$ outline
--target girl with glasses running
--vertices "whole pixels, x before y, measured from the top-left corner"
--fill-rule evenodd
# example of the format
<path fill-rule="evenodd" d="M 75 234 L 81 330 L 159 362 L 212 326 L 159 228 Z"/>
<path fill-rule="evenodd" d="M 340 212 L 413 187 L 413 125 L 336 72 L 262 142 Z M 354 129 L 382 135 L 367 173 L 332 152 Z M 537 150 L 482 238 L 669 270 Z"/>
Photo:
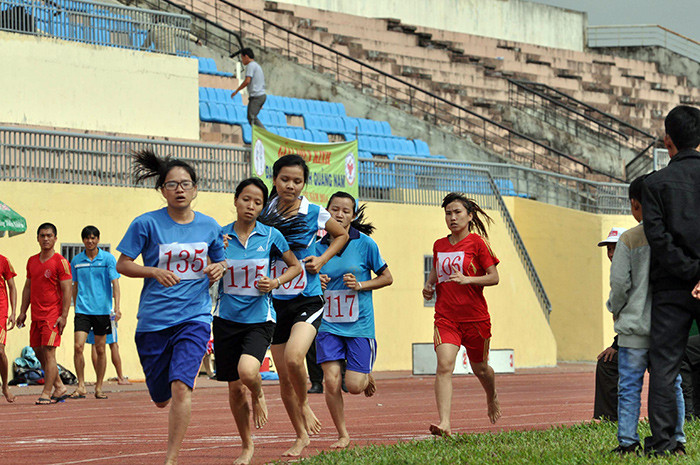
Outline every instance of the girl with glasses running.
<path fill-rule="evenodd" d="M 209 285 L 222 277 L 226 268 L 221 228 L 214 219 L 193 210 L 191 204 L 197 194 L 197 177 L 193 168 L 186 162 L 168 157 L 161 158 L 151 151 L 141 151 L 134 156 L 134 176 L 137 183 L 155 176 L 155 188 L 160 191 L 167 203 L 167 207 L 141 215 L 133 220 L 117 249 L 121 253 L 117 265 L 118 272 L 129 277 L 145 278 L 140 299 L 135 341 L 151 398 L 158 408 L 164 408 L 170 404 L 166 464 L 176 464 L 179 451 L 190 420 L 192 390 L 209 340 L 211 319 L 211 300 L 208 290 Z M 134 261 L 141 254 L 143 266 Z"/>

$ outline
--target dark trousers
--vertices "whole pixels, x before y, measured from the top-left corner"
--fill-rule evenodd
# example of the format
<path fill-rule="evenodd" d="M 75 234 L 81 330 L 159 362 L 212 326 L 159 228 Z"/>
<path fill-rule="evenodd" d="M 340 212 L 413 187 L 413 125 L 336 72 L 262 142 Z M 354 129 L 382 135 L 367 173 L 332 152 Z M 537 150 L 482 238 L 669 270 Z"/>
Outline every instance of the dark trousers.
<path fill-rule="evenodd" d="M 618 396 L 618 382 L 619 378 L 618 367 L 618 355 L 616 352 L 611 361 L 605 362 L 601 359 L 597 361 L 595 384 L 594 411 L 593 419 L 604 419 L 612 421 L 617 421 Z"/>
<path fill-rule="evenodd" d="M 247 112 L 247 119 L 251 126 L 257 126 L 265 129 L 265 127 L 258 118 L 258 114 L 262 108 L 266 100 L 266 94 L 261 96 L 253 97 L 249 97 Z"/>
<path fill-rule="evenodd" d="M 694 418 L 700 417 L 700 334 L 689 337 L 680 370 L 682 381 L 682 387 L 685 404 L 686 420 L 690 420 Z"/>
<path fill-rule="evenodd" d="M 316 340 L 314 339 L 306 355 L 306 359 L 307 367 L 308 372 L 311 383 L 315 383 L 322 384 L 324 376 L 323 375 L 323 371 L 321 367 L 317 362 L 316 347 Z"/>
<path fill-rule="evenodd" d="M 649 419 L 652 435 L 645 440 L 645 452 L 661 453 L 674 450 L 677 446 L 674 436 L 677 420 L 677 408 L 674 382 L 679 373 L 693 319 L 700 317 L 700 301 L 694 299 L 689 290 L 660 291 L 653 293 L 652 300 L 649 366 L 650 375 L 649 388 Z"/>

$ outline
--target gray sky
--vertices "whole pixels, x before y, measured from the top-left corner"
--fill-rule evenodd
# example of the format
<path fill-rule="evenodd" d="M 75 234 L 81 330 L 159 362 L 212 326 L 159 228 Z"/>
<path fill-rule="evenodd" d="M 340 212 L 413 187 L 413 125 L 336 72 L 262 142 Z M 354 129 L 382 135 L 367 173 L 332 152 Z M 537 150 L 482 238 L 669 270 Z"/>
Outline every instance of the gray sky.
<path fill-rule="evenodd" d="M 700 42 L 700 0 L 529 0 L 534 2 L 552 5 L 574 10 L 587 12 L 589 25 L 656 24 L 663 26 L 685 36 Z"/>

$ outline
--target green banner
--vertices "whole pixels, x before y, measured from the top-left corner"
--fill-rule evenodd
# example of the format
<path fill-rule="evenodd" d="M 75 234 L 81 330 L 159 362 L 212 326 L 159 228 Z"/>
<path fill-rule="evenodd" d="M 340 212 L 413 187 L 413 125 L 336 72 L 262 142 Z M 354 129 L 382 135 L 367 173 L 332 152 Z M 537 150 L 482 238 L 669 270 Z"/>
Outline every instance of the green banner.
<path fill-rule="evenodd" d="M 325 206 L 331 195 L 338 191 L 345 191 L 357 198 L 359 193 L 358 164 L 358 146 L 356 140 L 347 142 L 335 143 L 313 143 L 284 138 L 263 129 L 253 126 L 252 139 L 251 171 L 254 175 L 263 179 L 268 187 L 272 188 L 272 168 L 275 161 L 282 156 L 290 154 L 297 154 L 305 160 L 309 168 L 309 179 L 302 194 L 312 202 Z"/>

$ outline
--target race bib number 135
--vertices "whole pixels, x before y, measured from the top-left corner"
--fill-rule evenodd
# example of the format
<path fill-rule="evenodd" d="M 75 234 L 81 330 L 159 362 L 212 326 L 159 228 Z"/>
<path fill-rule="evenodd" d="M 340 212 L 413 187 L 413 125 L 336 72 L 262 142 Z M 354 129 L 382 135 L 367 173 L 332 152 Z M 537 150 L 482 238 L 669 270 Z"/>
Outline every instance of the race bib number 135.
<path fill-rule="evenodd" d="M 200 279 L 204 277 L 203 271 L 207 264 L 208 244 L 204 242 L 198 242 L 194 243 L 181 243 L 159 244 L 159 259 L 158 268 L 164 269 L 173 272 L 182 280 L 189 280 Z"/>

